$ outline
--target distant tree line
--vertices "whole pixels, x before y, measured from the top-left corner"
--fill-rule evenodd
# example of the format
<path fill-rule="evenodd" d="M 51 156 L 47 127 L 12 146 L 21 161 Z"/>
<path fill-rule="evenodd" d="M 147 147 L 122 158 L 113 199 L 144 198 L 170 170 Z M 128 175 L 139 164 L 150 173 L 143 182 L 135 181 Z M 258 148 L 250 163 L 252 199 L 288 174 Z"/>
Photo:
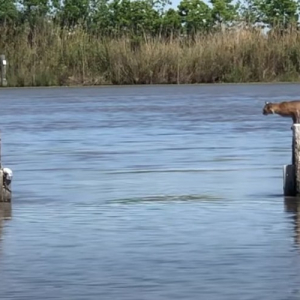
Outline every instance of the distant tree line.
<path fill-rule="evenodd" d="M 290 27 L 298 28 L 300 1 L 290 0 L 245 0 L 236 3 L 230 0 L 210 0 L 208 4 L 201 0 L 182 0 L 176 8 L 170 8 L 170 0 L 52 0 L 0 0 L 0 25 L 18 27 L 26 24 L 32 29 L 44 22 L 51 22 L 62 28 L 71 30 L 80 27 L 91 33 L 107 36 L 117 36 L 127 34 L 132 34 L 138 36 L 148 35 L 155 36 L 182 35 L 192 35 L 196 33 L 205 33 L 242 24 L 249 27 L 256 26 L 285 29 Z"/>

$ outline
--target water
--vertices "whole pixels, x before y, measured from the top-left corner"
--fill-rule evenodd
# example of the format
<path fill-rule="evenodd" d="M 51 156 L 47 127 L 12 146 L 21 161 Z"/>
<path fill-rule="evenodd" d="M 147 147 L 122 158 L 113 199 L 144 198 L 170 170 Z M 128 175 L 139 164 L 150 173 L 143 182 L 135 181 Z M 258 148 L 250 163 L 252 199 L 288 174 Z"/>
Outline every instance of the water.
<path fill-rule="evenodd" d="M 122 299 L 134 300 L 187 299 L 233 300 L 268 299 L 277 300 L 300 299 L 300 243 L 298 205 L 294 200 L 282 198 L 282 166 L 291 162 L 291 120 L 275 116 L 262 116 L 263 102 L 299 98 L 300 86 L 295 84 L 266 85 L 157 86 L 133 87 L 22 89 L 4 89 L 0 91 L 3 165 L 14 170 L 12 212 L 6 207 L 0 209 L 0 300 L 39 299 Z"/>

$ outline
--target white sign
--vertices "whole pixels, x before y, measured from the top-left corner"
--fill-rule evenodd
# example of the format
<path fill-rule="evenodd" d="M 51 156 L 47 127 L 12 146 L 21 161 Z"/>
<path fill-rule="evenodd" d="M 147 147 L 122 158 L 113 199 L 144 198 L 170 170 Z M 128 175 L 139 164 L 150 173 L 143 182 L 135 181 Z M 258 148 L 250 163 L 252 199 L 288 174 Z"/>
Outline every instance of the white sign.
<path fill-rule="evenodd" d="M 7 61 L 5 60 L 3 60 L 2 63 L 4 66 L 7 65 Z"/>

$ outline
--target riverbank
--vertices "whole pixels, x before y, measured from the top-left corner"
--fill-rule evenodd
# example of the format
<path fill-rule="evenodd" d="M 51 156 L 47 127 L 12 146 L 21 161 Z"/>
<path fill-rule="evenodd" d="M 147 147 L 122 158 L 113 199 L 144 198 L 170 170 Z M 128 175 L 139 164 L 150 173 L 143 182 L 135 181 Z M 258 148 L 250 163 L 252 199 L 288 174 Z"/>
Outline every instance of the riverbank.
<path fill-rule="evenodd" d="M 147 84 L 187 84 L 220 83 L 299 82 L 300 62 L 300 38 L 296 32 L 283 35 L 266 36 L 258 32 L 243 30 L 197 36 L 194 40 L 177 38 L 169 39 L 158 38 L 142 39 L 138 43 L 127 36 L 119 39 L 95 37 L 79 29 L 71 33 L 49 24 L 35 29 L 34 34 L 30 34 L 26 28 L 12 31 L 8 28 L 0 28 L 0 48 L 6 56 L 8 61 L 7 75 L 8 85 L 12 87 L 23 86 L 77 86 Z"/>

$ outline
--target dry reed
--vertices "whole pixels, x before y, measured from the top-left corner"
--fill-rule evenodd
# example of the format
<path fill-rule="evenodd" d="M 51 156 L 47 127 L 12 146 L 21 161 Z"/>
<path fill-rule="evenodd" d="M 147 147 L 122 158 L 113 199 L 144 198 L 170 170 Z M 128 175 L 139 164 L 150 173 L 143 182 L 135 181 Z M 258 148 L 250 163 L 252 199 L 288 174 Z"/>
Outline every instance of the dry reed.
<path fill-rule="evenodd" d="M 8 70 L 8 82 L 10 86 L 86 85 L 117 84 L 174 84 L 197 83 L 232 82 L 298 81 L 300 69 L 300 35 L 296 31 L 281 35 L 265 35 L 256 31 L 238 30 L 197 36 L 193 38 L 176 38 L 172 39 L 154 38 L 144 38 L 138 42 L 134 42 L 130 37 L 116 38 L 107 38 L 93 36 L 80 29 L 70 32 L 61 29 L 50 23 L 44 23 L 32 32 L 25 25 L 21 28 L 4 27 L 0 28 L 0 48 L 2 53 L 6 54 L 9 63 Z"/>

